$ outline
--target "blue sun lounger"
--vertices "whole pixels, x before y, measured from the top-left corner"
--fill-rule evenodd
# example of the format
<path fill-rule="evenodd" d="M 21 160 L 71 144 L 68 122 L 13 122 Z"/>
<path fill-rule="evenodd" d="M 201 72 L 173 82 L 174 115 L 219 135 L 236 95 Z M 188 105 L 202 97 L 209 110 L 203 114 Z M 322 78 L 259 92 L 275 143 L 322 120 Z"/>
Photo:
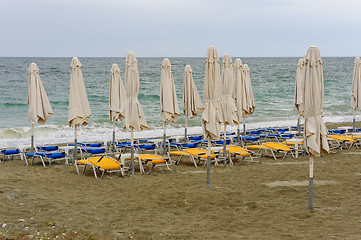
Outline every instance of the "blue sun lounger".
<path fill-rule="evenodd" d="M 2 161 L 0 158 L 0 162 L 5 160 L 5 156 L 6 157 L 13 159 L 15 155 L 16 156 L 20 156 L 21 153 L 19 149 L 4 149 L 6 150 L 1 150 L 1 154 L 3 154 L 3 156 Z"/>
<path fill-rule="evenodd" d="M 40 158 L 41 161 L 43 166 L 46 167 L 45 160 L 46 160 L 49 162 L 48 167 L 50 167 L 53 162 L 58 161 L 64 160 L 66 165 L 68 162 L 68 160 L 66 155 L 65 152 L 60 152 L 58 147 L 56 146 L 44 146 L 46 147 L 41 147 L 37 148 L 40 150 L 38 152 L 30 153 L 26 153 L 25 155 L 25 159 L 27 163 L 26 157 L 30 157 L 32 158 L 31 163 L 31 165 L 33 165 L 35 158 Z"/>

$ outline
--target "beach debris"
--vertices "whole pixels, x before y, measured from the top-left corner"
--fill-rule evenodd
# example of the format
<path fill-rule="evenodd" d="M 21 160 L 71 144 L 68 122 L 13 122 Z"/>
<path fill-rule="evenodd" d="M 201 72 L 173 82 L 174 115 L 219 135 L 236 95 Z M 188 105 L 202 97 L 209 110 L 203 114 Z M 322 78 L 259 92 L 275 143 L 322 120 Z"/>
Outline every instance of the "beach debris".
<path fill-rule="evenodd" d="M 26 220 L 24 219 L 18 219 L 19 222 L 24 222 Z"/>
<path fill-rule="evenodd" d="M 2 228 L 4 228 L 8 225 L 5 223 L 4 223 L 2 224 Z"/>

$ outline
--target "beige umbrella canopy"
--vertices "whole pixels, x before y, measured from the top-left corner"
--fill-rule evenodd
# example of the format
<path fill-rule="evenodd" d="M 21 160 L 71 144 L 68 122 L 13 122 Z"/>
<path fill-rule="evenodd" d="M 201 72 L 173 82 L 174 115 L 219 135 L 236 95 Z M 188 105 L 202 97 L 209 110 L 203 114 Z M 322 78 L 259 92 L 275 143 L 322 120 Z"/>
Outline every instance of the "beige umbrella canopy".
<path fill-rule="evenodd" d="M 227 125 L 233 126 L 238 124 L 237 109 L 235 103 L 235 99 L 233 98 L 233 94 L 235 86 L 234 76 L 233 69 L 233 64 L 231 56 L 227 53 L 223 58 L 222 64 L 221 85 L 221 101 L 222 113 L 224 128 L 223 139 L 224 150 L 223 152 L 225 158 L 226 154 L 226 129 Z"/>
<path fill-rule="evenodd" d="M 309 209 L 313 210 L 313 156 L 319 157 L 323 154 L 327 155 L 329 151 L 329 146 L 327 140 L 327 129 L 323 121 L 323 113 L 322 109 L 324 89 L 323 84 L 323 70 L 321 56 L 318 47 L 312 46 L 308 50 L 305 56 L 305 65 L 304 88 L 302 106 L 301 106 L 304 111 L 303 118 L 304 116 L 304 143 L 303 145 L 309 155 L 310 171 L 309 178 L 310 182 L 309 187 Z"/>
<path fill-rule="evenodd" d="M 35 63 L 31 63 L 29 69 L 28 88 L 27 103 L 29 107 L 28 116 L 29 120 L 32 125 L 31 140 L 31 146 L 32 152 L 34 149 L 34 139 L 33 128 L 36 123 L 43 124 L 53 115 L 53 112 L 49 101 L 44 88 L 41 80 L 39 76 L 39 69 Z"/>
<path fill-rule="evenodd" d="M 113 121 L 119 120 L 123 120 L 125 115 L 125 109 L 126 93 L 120 74 L 120 69 L 117 64 L 113 64 L 111 69 L 110 86 L 109 111 L 110 109 L 110 120 Z"/>
<path fill-rule="evenodd" d="M 179 120 L 180 115 L 177 98 L 174 83 L 173 75 L 171 69 L 171 64 L 168 58 L 164 58 L 161 67 L 161 72 L 160 93 L 161 113 L 161 117 L 164 122 L 168 121 L 169 122 L 175 122 Z"/>
<path fill-rule="evenodd" d="M 355 119 L 356 109 L 361 110 L 361 61 L 359 57 L 356 57 L 354 61 L 354 67 L 353 80 L 351 90 L 351 106 L 354 110 L 353 129 L 355 133 Z"/>
<path fill-rule="evenodd" d="M 298 61 L 296 73 L 295 86 L 295 94 L 294 99 L 295 107 L 300 116 L 304 115 L 303 114 L 303 107 L 302 100 L 303 102 L 303 97 L 302 95 L 304 91 L 303 86 L 304 88 L 304 82 L 303 84 L 304 78 L 304 73 L 305 75 L 304 69 L 305 71 L 304 64 L 304 59 L 302 58 L 301 57 Z"/>
<path fill-rule="evenodd" d="M 144 130 L 148 128 L 145 116 L 141 106 L 138 100 L 139 88 L 139 76 L 137 62 L 136 58 L 133 52 L 128 52 L 126 59 L 125 74 L 126 96 L 127 94 L 125 110 L 124 129 L 134 129 L 138 131 Z"/>
<path fill-rule="evenodd" d="M 232 126 L 238 124 L 237 114 L 237 110 L 233 96 L 235 85 L 233 69 L 233 65 L 231 56 L 227 53 L 223 58 L 222 66 L 221 85 L 222 92 L 221 93 L 221 104 L 222 108 L 223 124 L 226 125 L 230 125 Z"/>
<path fill-rule="evenodd" d="M 134 174 L 134 140 L 133 131 L 134 129 L 138 131 L 144 130 L 148 128 L 145 116 L 141 106 L 138 100 L 139 88 L 139 76 L 137 62 L 136 58 L 133 52 L 129 52 L 126 57 L 125 76 L 126 91 L 127 99 L 126 97 L 125 115 L 124 124 L 123 128 L 126 129 L 130 128 L 131 132 L 131 173 Z"/>
<path fill-rule="evenodd" d="M 246 98 L 246 94 L 244 85 L 245 81 L 245 75 L 242 62 L 240 58 L 236 58 L 235 62 L 234 63 L 234 85 L 235 83 L 233 94 L 233 98 L 235 99 L 235 103 L 237 110 L 238 123 L 237 126 L 237 138 L 240 142 L 240 136 L 239 121 L 243 116 L 243 102 L 244 104 Z"/>
<path fill-rule="evenodd" d="M 294 99 L 295 107 L 299 115 L 298 119 L 297 128 L 299 132 L 299 136 L 300 134 L 300 117 L 303 116 L 303 97 L 302 95 L 304 91 L 304 85 L 303 81 L 304 81 L 305 70 L 304 63 L 304 59 L 302 58 L 301 57 L 298 61 L 296 73 L 295 86 L 295 94 Z"/>
<path fill-rule="evenodd" d="M 242 105 L 241 103 L 242 108 L 243 128 L 244 136 L 246 133 L 245 127 L 246 119 L 246 118 L 254 112 L 255 106 L 253 95 L 253 93 L 250 76 L 250 70 L 247 64 L 243 65 L 244 76 L 244 80 L 242 84 L 242 90 L 243 88 L 242 95 Z"/>
<path fill-rule="evenodd" d="M 160 93 L 161 117 L 164 123 L 164 127 L 163 146 L 165 153 L 166 145 L 166 122 L 175 122 L 179 120 L 180 115 L 177 98 L 174 83 L 173 75 L 171 69 L 171 64 L 168 58 L 164 58 L 162 62 L 161 69 Z"/>
<path fill-rule="evenodd" d="M 68 122 L 69 126 L 73 126 L 77 127 L 81 125 L 87 125 L 89 119 L 91 115 L 89 104 L 85 87 L 82 73 L 81 68 L 82 65 L 77 57 L 73 57 L 71 64 L 71 75 L 70 88 L 69 103 Z"/>
<path fill-rule="evenodd" d="M 250 76 L 250 70 L 247 64 L 244 64 L 243 67 L 245 75 L 245 80 L 244 85 L 246 97 L 245 95 L 245 100 L 243 103 L 243 107 L 242 116 L 244 119 L 246 118 L 253 113 L 255 109 L 255 105 L 254 100 L 253 93 Z"/>
<path fill-rule="evenodd" d="M 125 115 L 125 109 L 126 93 L 122 80 L 120 76 L 120 70 L 117 64 L 113 64 L 111 69 L 110 84 L 109 108 L 110 112 L 110 119 L 113 123 L 113 146 L 115 150 L 115 122 L 118 120 L 123 120 Z"/>
<path fill-rule="evenodd" d="M 185 68 L 183 86 L 183 113 L 185 116 L 185 139 L 187 139 L 187 118 L 193 118 L 197 116 L 202 110 L 202 103 L 200 98 L 195 84 L 193 79 L 191 66 L 186 64 Z"/>
<path fill-rule="evenodd" d="M 221 85 L 220 80 L 220 67 L 218 53 L 215 47 L 212 46 L 207 49 L 207 55 L 205 63 L 204 90 L 204 98 L 202 118 L 202 125 L 204 136 L 204 138 L 208 139 L 207 166 L 207 188 L 211 187 L 210 186 L 210 156 L 211 139 L 219 139 L 220 135 L 221 122 L 221 118 L 220 93 L 221 93 L 220 89 Z"/>
<path fill-rule="evenodd" d="M 304 144 L 308 153 L 318 157 L 322 154 L 328 154 L 329 150 L 329 146 L 327 140 L 327 129 L 323 121 L 323 113 L 322 109 L 324 89 L 323 84 L 323 71 L 322 62 L 320 54 L 318 47 L 312 47 L 309 48 L 307 53 L 305 57 L 305 66 L 304 91 L 303 96 L 304 100 L 303 106 L 300 106 L 304 109 L 305 129 L 305 140 Z"/>
<path fill-rule="evenodd" d="M 204 89 L 203 99 L 204 101 L 203 106 L 202 121 L 202 125 L 205 139 L 219 139 L 222 120 L 222 115 L 220 103 L 220 96 L 221 92 L 220 87 L 221 87 L 220 78 L 220 67 L 218 53 L 215 47 L 212 46 L 208 48 L 206 61 L 205 64 Z"/>
<path fill-rule="evenodd" d="M 83 125 L 87 125 L 90 117 L 91 113 L 87 96 L 83 78 L 81 68 L 82 65 L 77 57 L 73 57 L 71 64 L 71 73 L 70 88 L 69 103 L 68 122 L 69 126 L 75 126 L 74 155 L 74 159 L 76 162 L 77 154 L 77 127 Z"/>
<path fill-rule="evenodd" d="M 236 58 L 234 64 L 234 80 L 235 84 L 233 94 L 233 96 L 235 100 L 235 104 L 237 109 L 237 113 L 238 119 L 242 118 L 243 106 L 243 97 L 245 97 L 245 93 L 244 91 L 245 89 L 243 85 L 245 80 L 245 75 L 242 62 L 240 58 Z"/>

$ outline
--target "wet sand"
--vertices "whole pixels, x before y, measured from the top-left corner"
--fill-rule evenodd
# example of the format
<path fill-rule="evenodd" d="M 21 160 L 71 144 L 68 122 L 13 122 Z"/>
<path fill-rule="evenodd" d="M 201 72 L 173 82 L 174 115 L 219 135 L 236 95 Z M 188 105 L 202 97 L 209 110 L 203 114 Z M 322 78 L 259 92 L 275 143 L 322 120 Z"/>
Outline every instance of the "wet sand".
<path fill-rule="evenodd" d="M 314 170 L 314 211 L 308 211 L 308 156 L 295 159 L 288 157 L 282 162 L 276 162 L 273 158 L 265 157 L 260 165 L 245 160 L 241 166 L 211 166 L 211 189 L 206 188 L 206 170 L 194 167 L 190 161 L 183 159 L 176 172 L 159 167 L 154 169 L 150 175 L 140 175 L 138 171 L 132 176 L 122 178 L 119 173 L 106 174 L 103 179 L 95 179 L 90 169 L 83 175 L 76 175 L 75 166 L 68 166 L 58 163 L 46 169 L 39 164 L 28 166 L 21 160 L 8 160 L 0 164 L 0 239 L 29 239 L 33 238 L 68 239 L 299 239 L 361 239 L 361 150 L 354 147 L 350 150 L 343 150 L 338 153 L 315 159 Z M 335 128 L 338 124 L 328 124 L 328 128 Z"/>

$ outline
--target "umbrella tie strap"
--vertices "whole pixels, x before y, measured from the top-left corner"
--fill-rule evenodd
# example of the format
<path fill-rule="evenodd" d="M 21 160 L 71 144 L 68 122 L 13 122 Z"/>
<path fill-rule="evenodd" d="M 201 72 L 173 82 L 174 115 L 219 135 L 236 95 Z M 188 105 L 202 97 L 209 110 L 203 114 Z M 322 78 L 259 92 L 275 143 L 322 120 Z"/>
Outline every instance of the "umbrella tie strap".
<path fill-rule="evenodd" d="M 216 103 L 220 102 L 220 99 L 211 99 L 207 100 L 204 100 L 204 103 Z"/>

